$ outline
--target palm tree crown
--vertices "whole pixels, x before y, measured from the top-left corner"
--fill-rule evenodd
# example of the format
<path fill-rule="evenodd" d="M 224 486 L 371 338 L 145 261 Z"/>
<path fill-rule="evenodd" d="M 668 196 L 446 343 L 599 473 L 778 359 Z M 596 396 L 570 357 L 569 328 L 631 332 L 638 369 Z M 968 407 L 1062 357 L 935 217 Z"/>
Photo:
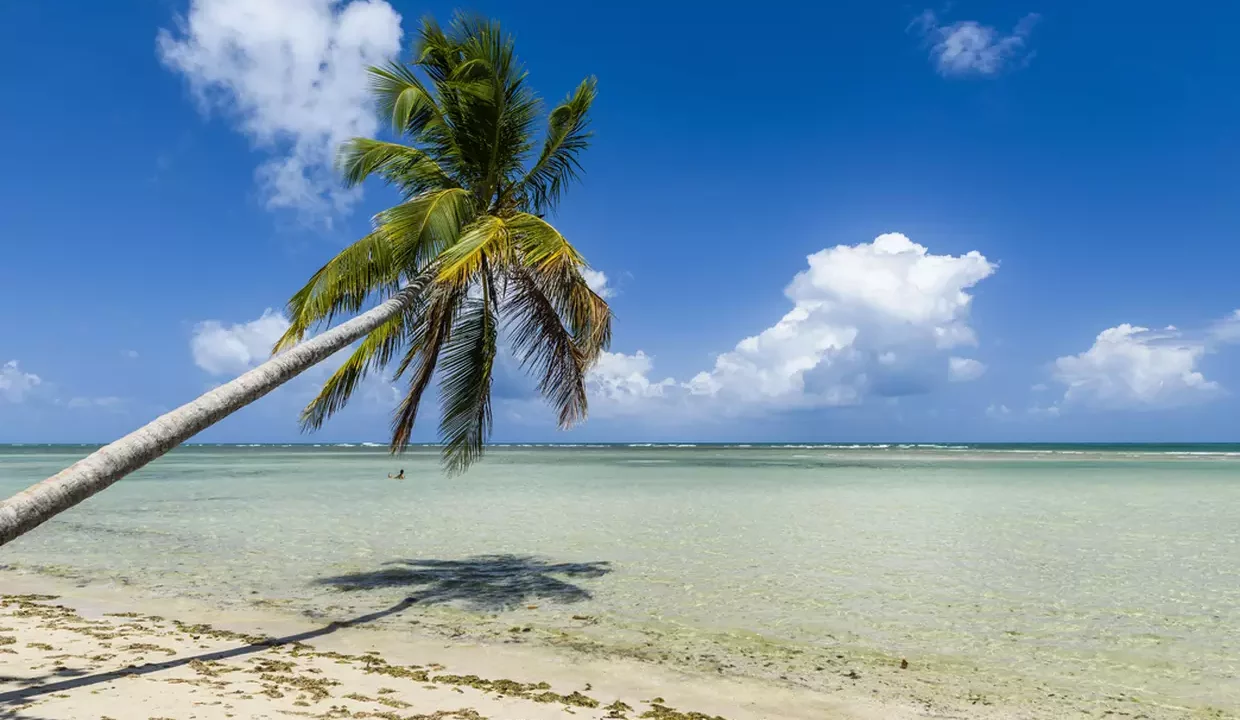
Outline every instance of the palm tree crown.
<path fill-rule="evenodd" d="M 344 405 L 365 376 L 396 361 L 394 376 L 408 386 L 393 418 L 392 452 L 406 448 L 422 398 L 433 377 L 438 377 L 444 462 L 449 471 L 461 472 L 480 456 L 491 427 L 490 382 L 501 329 L 523 366 L 537 374 L 539 391 L 557 409 L 560 427 L 570 427 L 586 415 L 585 373 L 610 341 L 611 310 L 583 279 L 584 259 L 544 217 L 554 211 L 565 190 L 581 169 L 579 156 L 589 143 L 588 113 L 596 92 L 595 78 L 588 78 L 550 112 L 540 150 L 534 132 L 542 107 L 514 53 L 513 40 L 497 23 L 458 16 L 446 31 L 429 19 L 420 27 L 411 63 L 371 69 L 373 92 L 401 143 L 356 137 L 341 148 L 338 163 L 348 186 L 376 175 L 400 191 L 403 201 L 373 217 L 373 230 L 325 264 L 288 303 L 290 326 L 275 350 L 293 347 L 314 327 L 388 297 L 407 297 L 404 307 L 368 334 L 301 414 L 302 429 L 316 429 Z"/>

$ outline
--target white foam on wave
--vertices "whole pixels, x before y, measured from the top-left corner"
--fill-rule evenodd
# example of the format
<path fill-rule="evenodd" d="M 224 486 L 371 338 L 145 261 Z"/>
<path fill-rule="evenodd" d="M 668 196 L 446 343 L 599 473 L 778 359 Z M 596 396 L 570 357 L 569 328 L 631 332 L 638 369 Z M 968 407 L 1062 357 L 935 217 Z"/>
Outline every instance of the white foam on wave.
<path fill-rule="evenodd" d="M 1212 451 L 1168 451 L 1164 452 L 1143 453 L 1147 455 L 1162 455 L 1185 456 L 1206 456 L 1229 457 L 1240 457 L 1240 452 Z"/>

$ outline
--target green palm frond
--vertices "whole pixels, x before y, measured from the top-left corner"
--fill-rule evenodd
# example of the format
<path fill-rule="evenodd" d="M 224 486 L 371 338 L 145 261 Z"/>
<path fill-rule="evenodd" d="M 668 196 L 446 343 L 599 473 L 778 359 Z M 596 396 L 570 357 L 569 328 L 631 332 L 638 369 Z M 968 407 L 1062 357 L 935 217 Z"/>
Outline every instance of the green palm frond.
<path fill-rule="evenodd" d="M 459 17 L 454 27 L 462 34 L 461 53 L 467 59 L 457 70 L 467 67 L 475 83 L 485 78 L 491 81 L 491 92 L 476 114 L 482 134 L 488 140 L 485 190 L 490 197 L 514 171 L 519 169 L 530 146 L 531 131 L 540 105 L 538 98 L 526 85 L 526 73 L 516 58 L 513 37 L 503 32 L 499 23 L 478 18 Z"/>
<path fill-rule="evenodd" d="M 588 131 L 589 121 L 588 114 L 597 94 L 597 79 L 590 76 L 558 106 L 551 111 L 543 149 L 536 163 L 514 188 L 517 193 L 531 203 L 534 212 L 541 215 L 554 210 L 567 186 L 578 177 L 582 169 L 579 156 L 588 146 L 592 133 Z"/>
<path fill-rule="evenodd" d="M 394 375 L 394 379 L 401 379 L 412 366 L 413 372 L 409 379 L 409 388 L 396 413 L 393 422 L 393 435 L 390 445 L 392 452 L 401 452 L 407 447 L 414 427 L 422 398 L 433 377 L 445 343 L 450 339 L 452 326 L 459 304 L 466 295 L 462 291 L 437 289 L 430 299 L 426 311 L 421 335 L 412 341 Z"/>
<path fill-rule="evenodd" d="M 511 187 L 515 177 L 519 177 L 524 159 L 530 147 L 532 128 L 540 107 L 538 98 L 527 86 L 525 72 L 516 58 L 513 39 L 495 22 L 467 15 L 457 15 L 446 32 L 431 20 L 423 23 L 415 53 L 418 66 L 428 74 L 437 90 L 437 101 L 456 141 L 456 168 L 465 185 L 477 190 L 480 201 L 489 204 L 499 190 Z"/>
<path fill-rule="evenodd" d="M 590 287 L 580 272 L 576 272 L 573 278 L 568 292 L 571 323 L 575 337 L 586 356 L 588 364 L 592 366 L 602 352 L 610 347 L 612 335 L 612 321 L 613 315 L 607 302 Z"/>
<path fill-rule="evenodd" d="M 345 406 L 355 390 L 371 371 L 385 367 L 417 331 L 417 327 L 423 320 L 423 308 L 414 306 L 407 309 L 369 333 L 350 356 L 325 382 L 319 393 L 301 412 L 300 423 L 303 431 L 318 430 L 327 419 Z"/>
<path fill-rule="evenodd" d="M 578 267 L 565 265 L 530 271 L 539 278 L 540 286 L 570 329 L 575 342 L 585 358 L 587 365 L 592 365 L 600 353 L 610 346 L 612 316 L 609 305 L 589 287 Z"/>
<path fill-rule="evenodd" d="M 330 323 L 335 316 L 344 312 L 357 313 L 372 295 L 382 292 L 395 293 L 399 287 L 402 268 L 394 261 L 392 245 L 381 230 L 376 230 L 351 245 L 331 260 L 312 276 L 309 282 L 290 299 L 286 311 L 291 325 L 276 343 L 273 352 L 289 348 L 302 340 L 308 330 L 320 323 Z"/>
<path fill-rule="evenodd" d="M 393 62 L 381 67 L 369 68 L 371 90 L 377 102 L 380 112 L 389 119 L 392 130 L 399 135 L 407 132 L 416 135 L 433 123 L 444 125 L 446 121 L 431 91 L 425 86 L 409 66 L 397 62 Z"/>
<path fill-rule="evenodd" d="M 354 138 L 343 145 L 338 155 L 337 164 L 347 187 L 352 187 L 361 183 L 372 175 L 376 174 L 390 184 L 397 186 L 407 197 L 434 190 L 457 187 L 457 183 L 443 170 L 435 160 L 422 150 L 404 145 L 365 138 Z"/>
<path fill-rule="evenodd" d="M 551 225 L 543 219 L 528 213 L 517 213 L 507 222 L 515 239 L 515 244 L 520 250 L 523 264 L 530 267 L 548 268 L 566 266 L 581 267 L 585 261 L 572 245 Z"/>
<path fill-rule="evenodd" d="M 400 267 L 420 271 L 448 248 L 458 242 L 463 228 L 473 221 L 475 213 L 473 194 L 462 188 L 451 188 L 440 191 L 425 193 L 379 213 L 374 220 L 389 240 L 393 261 Z"/>
<path fill-rule="evenodd" d="M 539 391 L 557 411 L 559 427 L 567 429 L 584 418 L 587 411 L 585 376 L 589 363 L 586 353 L 578 346 L 572 333 L 565 327 L 555 306 L 543 291 L 538 278 L 528 271 L 522 270 L 512 274 L 504 309 L 508 315 L 506 329 L 514 350 L 523 368 L 537 373 Z"/>
<path fill-rule="evenodd" d="M 410 301 L 402 312 L 392 317 L 367 335 L 350 356 L 328 379 L 318 394 L 302 411 L 300 421 L 303 431 L 318 430 L 327 419 L 345 406 L 356 388 L 370 372 L 386 367 L 403 347 L 418 343 L 425 334 L 427 294 L 434 286 L 435 273 L 428 271 L 415 278 L 396 294 L 408 296 Z"/>
<path fill-rule="evenodd" d="M 604 300 L 590 289 L 581 272 L 586 262 L 572 245 L 551 225 L 539 217 L 526 213 L 518 213 L 509 222 L 525 267 L 530 268 L 557 310 L 567 319 L 578 344 L 590 364 L 600 352 L 610 345 L 611 310 Z"/>
<path fill-rule="evenodd" d="M 457 242 L 449 247 L 437 258 L 436 263 L 440 268 L 438 278 L 440 282 L 454 286 L 464 286 L 481 271 L 488 256 L 503 265 L 512 254 L 511 232 L 505 219 L 492 215 L 483 215 L 463 230 Z"/>
<path fill-rule="evenodd" d="M 414 52 L 414 63 L 419 67 L 438 85 L 450 79 L 456 66 L 461 62 L 457 44 L 432 17 L 425 17 L 420 26 Z"/>
<path fill-rule="evenodd" d="M 440 384 L 442 418 L 440 430 L 445 465 L 450 472 L 456 473 L 467 469 L 482 453 L 492 422 L 490 389 L 496 348 L 497 332 L 490 281 L 484 279 L 482 283 L 483 297 L 465 300 L 453 327 L 451 337 L 443 349 Z"/>
<path fill-rule="evenodd" d="M 425 145 L 426 152 L 445 167 L 452 167 L 459 162 L 460 152 L 451 120 L 434 92 L 427 88 L 409 66 L 398 63 L 392 63 L 386 66 L 370 68 L 371 88 L 381 112 L 389 119 L 394 133 L 416 138 Z"/>

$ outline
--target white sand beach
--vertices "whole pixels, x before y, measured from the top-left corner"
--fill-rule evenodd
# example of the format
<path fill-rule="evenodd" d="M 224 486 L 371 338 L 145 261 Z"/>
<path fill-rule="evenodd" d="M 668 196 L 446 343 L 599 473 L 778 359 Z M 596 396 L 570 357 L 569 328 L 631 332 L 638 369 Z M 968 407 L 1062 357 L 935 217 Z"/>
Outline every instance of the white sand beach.
<path fill-rule="evenodd" d="M 829 693 L 756 679 L 718 677 L 631 660 L 559 652 L 543 647 L 462 642 L 367 628 L 368 621 L 403 610 L 399 605 L 345 622 L 323 624 L 288 617 L 270 610 L 220 611 L 189 601 L 144 599 L 123 588 L 76 585 L 65 580 L 0 572 L 0 717 L 16 720 L 282 718 L 378 718 L 384 720 L 548 720 L 564 718 L 679 720 L 911 720 L 918 718 L 1009 720 L 1040 718 L 1231 718 L 1223 710 L 1205 715 L 1167 706 L 1082 702 L 1052 693 L 1038 702 L 1018 702 L 961 691 L 961 687 L 911 667 L 880 675 L 849 673 L 840 691 Z"/>
<path fill-rule="evenodd" d="M 575 658 L 533 648 L 448 644 L 438 640 L 365 630 L 364 618 L 352 626 L 300 622 L 266 612 L 226 613 L 179 601 L 153 603 L 146 599 L 135 611 L 135 598 L 112 588 L 77 588 L 56 580 L 4 573 L 0 603 L 0 717 L 36 720 L 95 718 L 275 718 L 279 717 L 425 719 L 655 718 L 665 720 L 839 718 L 853 720 L 929 717 L 927 712 L 862 698 L 845 699 L 767 683 L 693 675 L 634 661 Z"/>

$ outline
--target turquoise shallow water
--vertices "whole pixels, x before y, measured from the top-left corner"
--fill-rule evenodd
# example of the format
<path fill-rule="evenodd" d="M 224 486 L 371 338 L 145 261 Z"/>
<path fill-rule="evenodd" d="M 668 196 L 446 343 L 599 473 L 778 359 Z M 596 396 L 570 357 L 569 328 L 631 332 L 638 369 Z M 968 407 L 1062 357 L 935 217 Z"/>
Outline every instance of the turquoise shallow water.
<path fill-rule="evenodd" d="M 262 602 L 316 615 L 368 610 L 413 594 L 429 607 L 423 623 L 500 637 L 515 625 L 533 627 L 530 638 L 684 658 L 760 675 L 778 655 L 776 673 L 813 684 L 813 665 L 845 653 L 875 662 L 907 656 L 944 674 L 962 673 L 1012 694 L 1052 689 L 1084 698 L 1121 695 L 1178 707 L 1240 710 L 1240 447 L 1232 446 L 497 447 L 467 476 L 447 479 L 437 471 L 437 450 L 425 447 L 395 460 L 378 447 L 190 447 L 175 452 L 0 552 L 0 563 L 77 578 L 122 580 L 148 593 L 199 597 L 223 605 Z M 6 496 L 84 456 L 87 448 L 0 447 L 0 494 Z M 400 483 L 385 476 L 403 466 L 408 479 Z"/>

